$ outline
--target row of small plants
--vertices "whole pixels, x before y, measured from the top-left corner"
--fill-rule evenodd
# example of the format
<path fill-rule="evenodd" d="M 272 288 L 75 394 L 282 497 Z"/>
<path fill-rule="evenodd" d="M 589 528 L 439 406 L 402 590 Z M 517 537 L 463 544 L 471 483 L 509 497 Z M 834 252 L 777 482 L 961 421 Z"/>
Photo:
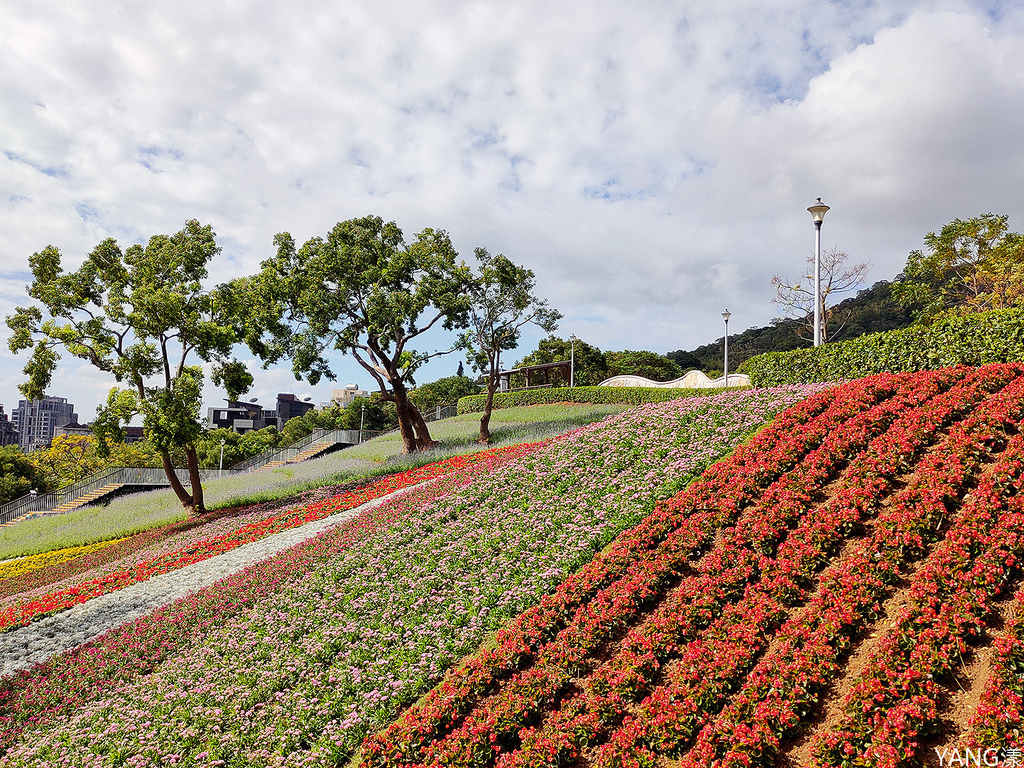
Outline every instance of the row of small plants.
<path fill-rule="evenodd" d="M 936 511 L 932 492 L 943 474 L 977 459 L 992 440 L 992 426 L 1019 417 L 1024 381 L 992 399 L 987 395 L 1021 374 L 1020 366 L 998 366 L 965 375 L 964 370 L 866 379 L 843 387 L 828 408 L 796 424 L 784 420 L 766 429 L 750 446 L 763 452 L 767 466 L 751 490 L 745 454 L 739 452 L 662 508 L 687 511 L 649 543 L 659 513 L 619 539 L 624 549 L 599 558 L 499 636 L 500 645 L 473 658 L 399 721 L 364 745 L 365 765 L 555 766 L 578 758 L 586 747 L 606 741 L 595 758 L 600 766 L 655 766 L 664 755 L 678 757 L 701 735 L 686 764 L 771 764 L 781 736 L 805 714 L 836 662 L 813 653 L 836 626 L 846 630 L 830 637 L 843 651 L 857 625 L 843 626 L 852 602 L 876 607 L 880 591 L 905 560 Z M 829 563 L 847 535 L 873 516 L 895 480 L 945 426 L 962 419 L 919 476 L 876 523 L 873 540 L 890 553 L 864 561 L 876 574 L 834 565 L 802 617 L 786 622 L 791 608 L 808 597 L 818 571 Z M 815 503 L 846 459 L 853 459 L 823 506 Z M 609 659 L 596 652 L 628 626 L 632 626 Z M 701 553 L 720 524 L 715 546 L 691 568 L 686 562 Z M 626 720 L 622 718 L 663 674 L 656 690 Z M 778 456 L 804 455 L 799 467 L 778 478 L 789 467 Z M 781 626 L 781 642 L 766 659 L 760 659 Z M 719 717 L 718 710 L 737 687 L 741 692 Z M 964 477 L 949 479 L 952 495 L 962 488 Z"/>
<path fill-rule="evenodd" d="M 242 545 L 358 506 L 406 487 L 476 464 L 485 463 L 506 453 L 519 453 L 519 445 L 478 453 L 458 456 L 379 479 L 362 488 L 318 502 L 304 505 L 234 528 L 223 534 L 199 539 L 181 547 L 55 591 L 38 596 L 28 601 L 0 609 L 0 631 L 8 631 L 99 596 L 232 550 Z"/>
<path fill-rule="evenodd" d="M 884 635 L 845 701 L 846 717 L 836 728 L 819 736 L 818 756 L 823 765 L 854 765 L 866 759 L 879 766 L 894 766 L 914 757 L 924 731 L 936 723 L 942 681 L 948 682 L 970 650 L 969 642 L 984 630 L 984 620 L 1024 550 L 1024 512 L 1019 495 L 1008 497 L 1008 493 L 1019 487 L 1024 468 L 1024 438 L 1017 434 L 956 515 L 950 530 L 912 579 L 909 603 L 892 620 L 893 627 Z M 1021 406 L 1018 402 L 1010 419 L 1020 420 Z"/>
<path fill-rule="evenodd" d="M 7 701 L 21 713 L 11 727 L 5 764 L 91 764 L 99 759 L 130 764 L 325 765 L 346 759 L 369 732 L 392 720 L 397 711 L 428 689 L 452 663 L 553 588 L 623 530 L 644 517 L 655 503 L 701 472 L 764 420 L 815 391 L 807 387 L 728 393 L 643 407 L 581 430 L 486 472 L 456 471 L 369 511 L 376 523 L 359 522 L 358 536 L 341 526 L 262 566 L 259 581 L 278 585 L 262 591 L 237 614 L 200 621 L 204 630 L 193 636 L 183 629 L 164 629 L 174 640 L 168 653 L 151 648 L 120 654 L 111 645 L 135 634 L 114 633 L 90 645 L 102 683 L 69 683 L 76 667 L 51 663 L 51 676 L 27 673 Z M 74 709 L 63 708 L 59 691 L 36 706 L 34 690 L 44 686 L 76 689 Z M 180 603 L 161 612 L 156 624 L 175 623 L 179 610 L 188 624 L 189 610 Z M 162 630 L 152 623 L 138 633 L 155 641 Z M 759 466 L 759 454 L 748 452 L 752 472 Z M 210 598 L 203 611 L 227 601 Z"/>
<path fill-rule="evenodd" d="M 78 558 L 103 548 L 123 542 L 127 538 L 122 538 L 81 546 L 71 547 L 44 553 L 17 558 L 0 563 L 0 580 L 13 578 L 30 572 Z"/>
<path fill-rule="evenodd" d="M 787 658 L 785 642 L 779 643 L 794 622 L 786 622 L 793 607 L 807 599 L 820 569 L 831 560 L 847 535 L 868 520 L 892 486 L 892 478 L 932 440 L 937 429 L 985 395 L 994 382 L 969 381 L 937 397 L 935 381 L 926 382 L 910 397 L 896 397 L 876 409 L 897 415 L 885 433 L 873 439 L 843 472 L 823 504 L 810 505 L 772 557 L 762 557 L 757 579 L 750 583 L 740 601 L 726 609 L 720 619 L 679 651 L 680 660 L 648 699 L 641 703 L 638 714 L 616 732 L 602 751 L 601 766 L 627 765 L 640 757 L 642 764 L 653 764 L 659 752 L 678 756 L 700 734 L 699 746 L 688 758 L 693 765 L 742 753 L 744 760 L 770 765 L 780 734 L 799 719 L 800 709 L 772 699 L 776 688 L 801 700 L 807 690 L 806 681 L 794 680 L 792 686 L 784 685 L 800 666 Z M 723 715 L 716 718 L 717 705 L 739 687 L 740 691 Z M 773 641 L 777 644 L 768 658 L 758 659 Z"/>
<path fill-rule="evenodd" d="M 815 705 L 823 689 L 842 671 L 841 656 L 868 623 L 879 618 L 881 605 L 904 569 L 928 551 L 980 464 L 983 456 L 998 440 L 1001 427 L 1019 420 L 1024 402 L 1024 381 L 1017 380 L 1004 392 L 986 401 L 968 418 L 955 425 L 946 439 L 924 458 L 906 487 L 895 494 L 874 521 L 869 534 L 823 572 L 812 600 L 781 629 L 769 653 L 751 671 L 728 706 L 703 730 L 683 765 L 771 765 L 781 741 Z M 818 746 L 824 765 L 843 765 L 844 758 Z M 832 744 L 827 734 L 816 739 L 818 744 Z"/>
<path fill-rule="evenodd" d="M 1008 748 L 1024 749 L 1024 606 L 1021 599 L 1024 595 L 1019 592 L 1010 605 L 1010 615 L 1003 632 L 995 641 L 995 651 L 992 661 L 992 672 L 983 692 L 979 706 L 971 722 L 970 731 L 963 746 L 976 747 L 1002 745 Z"/>
<path fill-rule="evenodd" d="M 902 329 L 865 335 L 850 340 L 831 343 L 817 347 L 758 355 L 744 362 L 740 371 L 748 374 L 754 386 L 773 386 L 794 382 L 847 380 L 874 373 L 930 370 L 946 366 L 977 365 L 1024 360 L 1024 309 L 1018 307 L 960 316 L 941 317 L 928 325 L 917 325 Z"/>
<path fill-rule="evenodd" d="M 589 629 L 591 646 L 600 641 L 594 634 L 610 604 L 617 604 L 622 611 L 638 610 L 657 585 L 657 575 L 667 579 L 667 569 L 697 554 L 718 527 L 734 518 L 765 485 L 792 468 L 814 447 L 869 403 L 893 394 L 883 382 L 871 381 L 858 390 L 844 389 L 845 397 L 834 399 L 834 389 L 804 402 L 761 431 L 749 444 L 738 449 L 729 461 L 713 467 L 686 490 L 658 508 L 636 528 L 621 536 L 611 547 L 499 634 L 499 645 L 476 656 L 432 692 L 400 721 L 364 746 L 364 761 L 370 765 L 387 765 L 419 760 L 430 748 L 437 757 L 448 727 L 485 700 L 490 692 L 519 667 L 530 666 L 533 677 L 544 671 L 535 662 L 549 642 L 575 633 L 578 643 Z M 543 696 L 554 697 L 568 678 L 564 669 L 552 669 L 551 679 L 532 701 L 523 699 L 518 718 L 511 715 L 516 703 L 503 704 L 507 728 L 514 728 L 522 717 L 540 708 Z M 491 742 L 489 733 L 475 724 L 448 739 L 449 746 L 471 743 L 476 735 L 484 735 L 488 743 L 477 756 L 486 761 L 492 751 L 501 751 L 501 744 Z M 515 690 L 525 690 L 529 684 L 526 679 L 516 681 Z M 634 592 L 638 599 L 631 604 L 619 598 Z M 478 749 L 468 744 L 469 760 Z M 445 748 L 446 755 L 454 756 L 455 748 Z M 609 631 L 620 619 L 607 621 Z"/>

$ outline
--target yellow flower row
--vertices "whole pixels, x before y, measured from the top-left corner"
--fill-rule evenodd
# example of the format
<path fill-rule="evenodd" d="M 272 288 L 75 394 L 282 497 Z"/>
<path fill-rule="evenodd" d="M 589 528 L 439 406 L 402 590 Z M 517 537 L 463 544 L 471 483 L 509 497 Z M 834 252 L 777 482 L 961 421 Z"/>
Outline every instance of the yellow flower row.
<path fill-rule="evenodd" d="M 68 548 L 23 557 L 0 563 L 0 579 L 23 575 L 31 571 L 70 560 L 77 557 L 120 542 L 126 540 L 124 538 Z"/>

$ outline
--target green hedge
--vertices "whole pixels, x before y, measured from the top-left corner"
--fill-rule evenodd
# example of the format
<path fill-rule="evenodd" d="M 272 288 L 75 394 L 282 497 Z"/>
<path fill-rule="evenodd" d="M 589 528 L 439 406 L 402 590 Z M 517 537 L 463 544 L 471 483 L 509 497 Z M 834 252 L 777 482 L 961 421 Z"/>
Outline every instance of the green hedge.
<path fill-rule="evenodd" d="M 772 386 L 782 384 L 853 379 L 876 373 L 929 370 L 961 364 L 975 366 L 991 363 L 1024 360 L 1024 308 L 1012 308 L 958 317 L 946 317 L 928 325 L 866 335 L 844 342 L 831 343 L 815 348 L 769 353 L 750 358 L 741 367 L 755 386 Z"/>
<path fill-rule="evenodd" d="M 695 389 L 587 386 L 571 388 L 567 387 L 536 389 L 495 393 L 493 405 L 494 409 L 565 402 L 587 404 L 621 404 L 634 405 L 667 401 L 684 397 L 707 395 L 720 393 L 721 389 Z M 458 402 L 458 414 L 482 412 L 486 401 L 486 394 L 462 397 Z"/>

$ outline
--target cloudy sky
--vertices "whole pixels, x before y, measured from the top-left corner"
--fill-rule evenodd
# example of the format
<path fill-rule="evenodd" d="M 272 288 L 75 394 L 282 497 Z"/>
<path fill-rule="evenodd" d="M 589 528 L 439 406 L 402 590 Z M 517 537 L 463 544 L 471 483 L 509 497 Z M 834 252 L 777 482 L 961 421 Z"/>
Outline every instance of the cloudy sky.
<path fill-rule="evenodd" d="M 821 240 L 873 265 L 869 280 L 892 279 L 924 235 L 956 217 L 1006 212 L 1015 231 L 1024 227 L 1020 185 L 1024 168 L 1024 13 L 1016 2 L 730 0 L 537 2 L 387 0 L 171 2 L 0 0 L 0 317 L 27 303 L 28 256 L 50 243 L 73 269 L 98 241 L 113 235 L 123 246 L 178 229 L 190 217 L 213 225 L 223 250 L 211 267 L 212 282 L 252 272 L 273 252 L 273 234 L 287 230 L 299 241 L 325 233 L 338 221 L 371 213 L 396 221 L 409 238 L 426 226 L 445 229 L 467 261 L 481 245 L 534 269 L 540 293 L 565 314 L 561 328 L 605 349 L 684 350 L 722 337 L 722 310 L 732 310 L 731 331 L 767 324 L 775 313 L 771 275 L 797 276 L 814 243 L 808 207 L 819 195 L 830 207 Z M 49 394 L 69 397 L 87 421 L 113 381 L 66 360 Z M 331 383 L 313 389 L 284 370 L 259 372 L 253 393 L 268 402 L 278 390 L 329 398 Z M 24 359 L 8 353 L 4 326 L 0 354 L 0 404 L 15 407 Z M 338 384 L 371 382 L 352 360 L 337 359 Z M 443 357 L 420 380 L 453 374 L 459 361 Z"/>

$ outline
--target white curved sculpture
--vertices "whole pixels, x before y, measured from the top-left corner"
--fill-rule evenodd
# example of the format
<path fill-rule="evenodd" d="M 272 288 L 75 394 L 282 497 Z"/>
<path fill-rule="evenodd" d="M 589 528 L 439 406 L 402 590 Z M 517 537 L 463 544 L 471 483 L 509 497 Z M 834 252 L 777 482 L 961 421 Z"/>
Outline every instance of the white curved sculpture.
<path fill-rule="evenodd" d="M 724 376 L 712 380 L 699 370 L 691 370 L 682 377 L 669 382 L 657 382 L 637 375 L 624 375 L 612 377 L 600 383 L 599 386 L 640 387 L 675 388 L 691 388 L 696 389 L 750 386 L 749 375 L 728 373 L 728 380 L 726 384 Z"/>

